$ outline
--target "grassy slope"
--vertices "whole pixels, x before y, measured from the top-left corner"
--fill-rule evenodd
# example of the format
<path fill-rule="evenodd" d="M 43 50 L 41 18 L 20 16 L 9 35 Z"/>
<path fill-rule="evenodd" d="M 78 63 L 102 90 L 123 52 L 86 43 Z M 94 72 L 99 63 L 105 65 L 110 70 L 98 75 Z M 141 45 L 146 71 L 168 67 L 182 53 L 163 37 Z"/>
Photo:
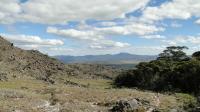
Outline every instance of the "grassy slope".
<path fill-rule="evenodd" d="M 141 91 L 133 89 L 112 89 L 110 84 L 112 83 L 108 80 L 99 80 L 89 79 L 87 80 L 71 78 L 69 80 L 76 83 L 84 85 L 88 85 L 87 88 L 80 87 L 67 85 L 60 85 L 62 84 L 54 85 L 50 85 L 46 83 L 40 81 L 34 80 L 13 80 L 6 82 L 0 82 L 0 111 L 5 112 L 16 110 L 21 110 L 27 112 L 52 112 L 48 110 L 54 110 L 58 109 L 63 109 L 63 112 L 69 112 L 73 111 L 76 112 L 81 111 L 85 112 L 89 111 L 90 112 L 94 111 L 101 110 L 106 112 L 110 107 L 104 106 L 121 99 L 140 98 L 144 100 L 150 101 L 153 106 L 155 102 L 154 97 L 156 93 L 151 92 L 147 91 Z M 182 94 L 178 94 L 170 95 L 159 94 L 160 102 L 161 102 L 159 108 L 166 110 L 172 108 L 176 107 L 180 107 L 189 102 L 194 101 L 193 97 L 188 95 Z M 56 103 L 52 106 L 47 103 Z"/>

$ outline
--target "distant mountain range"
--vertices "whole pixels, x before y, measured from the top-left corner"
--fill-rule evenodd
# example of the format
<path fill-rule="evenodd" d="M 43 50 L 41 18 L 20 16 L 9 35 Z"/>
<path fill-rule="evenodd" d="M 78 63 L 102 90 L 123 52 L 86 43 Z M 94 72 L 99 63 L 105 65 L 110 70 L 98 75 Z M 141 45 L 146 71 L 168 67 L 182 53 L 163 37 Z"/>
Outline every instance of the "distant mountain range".
<path fill-rule="evenodd" d="M 94 64 L 92 63 L 101 64 L 136 64 L 140 62 L 145 62 L 150 61 L 156 59 L 157 56 L 153 55 L 138 55 L 126 53 L 118 53 L 120 54 L 116 54 L 112 55 L 111 54 L 101 55 L 93 55 L 77 56 L 68 56 L 62 55 L 54 56 L 54 58 L 56 58 L 61 61 L 65 63 L 89 63 Z"/>

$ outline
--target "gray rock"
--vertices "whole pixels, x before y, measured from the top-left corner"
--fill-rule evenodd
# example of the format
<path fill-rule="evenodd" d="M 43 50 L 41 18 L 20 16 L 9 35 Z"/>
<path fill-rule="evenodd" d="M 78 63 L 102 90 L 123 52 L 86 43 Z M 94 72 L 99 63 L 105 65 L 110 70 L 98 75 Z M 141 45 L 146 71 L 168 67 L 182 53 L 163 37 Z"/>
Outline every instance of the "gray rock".
<path fill-rule="evenodd" d="M 132 99 L 132 100 L 127 101 L 127 103 L 130 107 L 132 110 L 137 109 L 139 107 L 139 103 L 136 99 Z"/>
<path fill-rule="evenodd" d="M 171 109 L 170 112 L 178 112 L 178 110 L 176 109 Z"/>
<path fill-rule="evenodd" d="M 142 107 L 141 105 L 142 105 L 137 99 L 133 99 L 131 100 L 120 100 L 117 102 L 116 103 L 110 111 L 113 112 L 125 112 L 134 111 L 132 112 L 137 111 L 143 108 Z"/>

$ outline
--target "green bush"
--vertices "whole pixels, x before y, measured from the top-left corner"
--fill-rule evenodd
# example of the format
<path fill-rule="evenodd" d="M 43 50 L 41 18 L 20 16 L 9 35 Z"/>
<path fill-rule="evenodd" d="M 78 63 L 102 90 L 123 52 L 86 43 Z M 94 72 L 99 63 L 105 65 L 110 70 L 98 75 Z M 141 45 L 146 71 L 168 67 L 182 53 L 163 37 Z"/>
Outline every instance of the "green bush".
<path fill-rule="evenodd" d="M 183 92 L 188 93 L 199 94 L 200 92 L 200 61 L 195 59 L 190 59 L 186 56 L 184 52 L 179 49 L 183 47 L 177 47 L 177 50 L 173 45 L 173 51 L 172 49 L 173 54 L 162 54 L 162 59 L 161 57 L 156 60 L 149 62 L 143 62 L 137 65 L 135 70 L 129 70 L 121 74 L 115 79 L 114 84 L 119 87 L 125 86 L 126 87 L 136 87 L 144 89 L 152 90 L 157 91 L 168 91 Z M 174 52 L 180 52 L 181 55 L 176 55 L 178 54 Z M 163 51 L 168 53 L 168 51 Z M 170 48 L 169 46 L 168 49 Z"/>

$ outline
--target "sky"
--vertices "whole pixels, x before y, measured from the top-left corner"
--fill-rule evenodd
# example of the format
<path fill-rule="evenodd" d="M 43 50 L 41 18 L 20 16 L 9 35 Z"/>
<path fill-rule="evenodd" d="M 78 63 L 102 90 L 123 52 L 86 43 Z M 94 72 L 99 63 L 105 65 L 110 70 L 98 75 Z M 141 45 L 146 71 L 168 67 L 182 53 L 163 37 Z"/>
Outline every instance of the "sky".
<path fill-rule="evenodd" d="M 89 55 L 114 54 L 123 52 L 144 55 L 157 55 L 168 46 L 188 46 L 189 50 L 186 51 L 189 55 L 196 51 L 200 50 L 200 0 L 0 0 L 0 35 L 12 42 L 16 46 L 28 50 L 34 49 L 49 55 L 72 55 L 76 56 Z"/>

